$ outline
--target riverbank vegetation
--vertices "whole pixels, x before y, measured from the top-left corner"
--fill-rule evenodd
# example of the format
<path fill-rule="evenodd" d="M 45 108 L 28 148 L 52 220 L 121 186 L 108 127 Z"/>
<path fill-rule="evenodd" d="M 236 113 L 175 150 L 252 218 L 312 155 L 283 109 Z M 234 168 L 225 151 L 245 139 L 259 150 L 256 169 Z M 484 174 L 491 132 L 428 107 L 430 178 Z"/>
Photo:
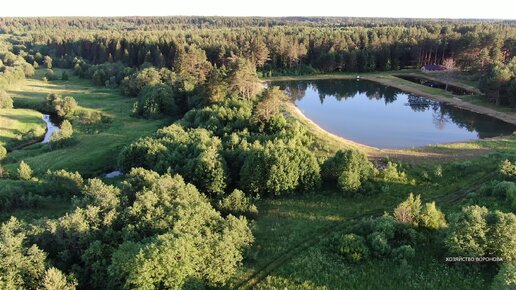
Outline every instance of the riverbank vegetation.
<path fill-rule="evenodd" d="M 278 87 L 264 86 L 259 77 L 321 73 L 333 74 L 301 77 L 317 78 L 362 76 L 425 96 L 458 101 L 448 92 L 395 78 L 391 70 L 452 61 L 463 75 L 475 75 L 469 86 L 486 83 L 491 92 L 476 96 L 489 102 L 495 89 L 503 96 L 510 91 L 514 74 L 494 88 L 494 77 L 512 68 L 516 30 L 512 22 L 434 21 L 369 20 L 337 18 L 307 19 L 271 18 L 90 18 L 0 19 L 0 32 L 6 35 L 0 79 L 0 86 L 13 101 L 14 109 L 0 109 L 0 113 L 20 112 L 25 124 L 45 111 L 64 119 L 49 144 L 36 144 L 10 152 L 0 149 L 0 257 L 0 288 L 41 289 L 205 289 L 365 289 L 506 289 L 513 286 L 516 224 L 516 136 L 401 150 L 383 150 L 347 141 L 328 133 L 302 115 Z M 499 119 L 514 117 L 510 98 L 501 97 L 491 110 Z M 9 149 L 12 131 L 23 124 L 0 123 L 0 144 Z M 450 262 L 446 257 L 473 256 L 484 260 L 480 263 Z M 118 169 L 123 175 L 111 180 L 104 175 Z"/>

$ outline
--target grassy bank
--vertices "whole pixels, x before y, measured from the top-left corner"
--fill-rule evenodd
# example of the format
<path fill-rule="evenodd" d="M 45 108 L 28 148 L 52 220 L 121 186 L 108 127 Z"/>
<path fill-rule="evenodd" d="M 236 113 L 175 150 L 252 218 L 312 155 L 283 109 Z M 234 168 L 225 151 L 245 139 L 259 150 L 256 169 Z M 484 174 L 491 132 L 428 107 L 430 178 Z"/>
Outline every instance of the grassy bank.
<path fill-rule="evenodd" d="M 94 176 L 116 168 L 118 153 L 122 147 L 140 137 L 150 135 L 158 129 L 171 122 L 171 120 L 150 120 L 134 118 L 130 116 L 134 99 L 124 96 L 116 89 L 111 89 L 103 87 L 96 87 L 88 80 L 82 80 L 72 75 L 68 81 L 43 82 L 41 78 L 44 71 L 40 70 L 34 78 L 25 80 L 9 90 L 17 106 L 32 107 L 36 108 L 41 106 L 48 94 L 53 93 L 74 97 L 83 111 L 99 112 L 110 118 L 111 122 L 99 129 L 90 130 L 78 122 L 73 122 L 76 142 L 71 146 L 56 150 L 50 150 L 47 144 L 36 144 L 23 149 L 12 152 L 4 162 L 6 169 L 13 171 L 20 161 L 24 160 L 32 167 L 36 174 L 40 174 L 49 169 L 63 169 L 77 171 L 86 176 Z M 56 69 L 56 75 L 60 75 L 62 70 Z"/>
<path fill-rule="evenodd" d="M 9 150 L 21 145 L 33 142 L 40 139 L 44 136 L 46 128 L 45 122 L 42 119 L 42 115 L 40 112 L 28 109 L 0 109 L 0 144 Z"/>

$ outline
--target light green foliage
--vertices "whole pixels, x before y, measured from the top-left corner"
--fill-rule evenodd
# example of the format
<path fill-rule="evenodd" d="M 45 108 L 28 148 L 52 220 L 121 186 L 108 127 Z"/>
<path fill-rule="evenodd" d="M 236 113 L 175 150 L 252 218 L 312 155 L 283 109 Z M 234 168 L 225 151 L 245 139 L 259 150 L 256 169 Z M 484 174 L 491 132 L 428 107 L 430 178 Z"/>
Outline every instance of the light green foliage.
<path fill-rule="evenodd" d="M 495 277 L 491 286 L 491 290 L 516 290 L 516 262 L 508 262 L 503 264 Z"/>
<path fill-rule="evenodd" d="M 503 213 L 499 211 L 496 211 L 490 214 L 490 217 L 488 217 L 489 229 L 486 234 L 487 240 L 487 247 L 486 254 L 502 258 L 506 262 L 516 262 L 516 215 L 512 213 Z"/>
<path fill-rule="evenodd" d="M 514 164 L 510 161 L 506 159 L 501 163 L 499 168 L 499 172 L 502 177 L 506 179 L 512 180 L 516 179 L 516 164 Z"/>
<path fill-rule="evenodd" d="M 318 187 L 320 183 L 320 171 L 318 163 L 314 155 L 307 149 L 301 146 L 296 146 L 285 144 L 282 142 L 268 142 L 264 147 L 251 151 L 246 158 L 240 172 L 240 185 L 246 192 L 277 195 L 281 195 L 295 191 L 308 191 Z"/>
<path fill-rule="evenodd" d="M 164 70 L 159 70 L 155 68 L 151 67 L 152 68 L 146 68 L 140 71 L 138 71 L 126 77 L 121 81 L 120 88 L 123 94 L 129 96 L 137 96 L 143 88 L 147 85 L 152 85 L 161 83 L 164 76 Z"/>
<path fill-rule="evenodd" d="M 99 208 L 102 212 L 108 212 L 107 216 L 111 216 L 115 214 L 115 211 L 120 204 L 120 190 L 113 186 L 104 184 L 101 180 L 96 178 L 94 179 L 89 179 L 80 196 L 75 202 L 76 206 L 81 207 L 91 206 L 95 206 Z"/>
<path fill-rule="evenodd" d="M 220 153 L 221 147 L 220 139 L 211 135 L 206 129 L 193 129 L 186 131 L 179 125 L 173 125 L 160 129 L 154 136 L 141 139 L 122 150 L 119 160 L 119 165 L 122 170 L 126 172 L 135 167 L 142 167 L 155 170 L 162 173 L 166 171 L 170 168 L 174 173 L 178 173 L 186 177 L 188 182 L 192 182 L 202 190 L 208 193 L 218 194 L 223 192 L 226 186 L 227 174 L 226 164 Z"/>
<path fill-rule="evenodd" d="M 43 63 L 47 69 L 51 69 L 52 67 L 52 58 L 50 57 L 51 56 L 45 55 L 43 59 Z"/>
<path fill-rule="evenodd" d="M 488 211 L 486 208 L 477 206 L 470 206 L 462 209 L 461 213 L 454 222 L 450 223 L 450 231 L 446 243 L 451 253 L 470 256 L 482 256 L 485 254 L 487 245 L 487 239 L 486 235 L 488 228 L 486 218 Z"/>
<path fill-rule="evenodd" d="M 409 181 L 407 177 L 405 172 L 399 170 L 397 164 L 390 161 L 389 160 L 385 168 L 380 172 L 380 176 L 383 180 L 387 182 L 406 183 Z"/>
<path fill-rule="evenodd" d="M 52 266 L 51 268 L 47 269 L 44 276 L 41 289 L 48 290 L 75 290 L 77 285 L 75 281 L 68 281 L 66 276 L 62 272 Z"/>
<path fill-rule="evenodd" d="M 127 209 L 128 227 L 133 228 L 142 237 L 152 235 L 151 239 L 135 243 L 129 241 L 121 245 L 113 255 L 113 262 L 108 271 L 115 282 L 126 288 L 147 288 L 163 285 L 171 289 L 181 289 L 187 281 L 192 279 L 215 285 L 222 283 L 233 275 L 242 258 L 241 250 L 250 244 L 252 237 L 245 219 L 231 216 L 223 218 L 213 209 L 208 201 L 193 185 L 184 183 L 182 177 L 169 175 L 157 176 L 153 172 L 137 169 L 130 173 L 125 188 L 131 199 L 135 199 L 133 204 Z M 131 192 L 141 187 L 141 191 Z"/>
<path fill-rule="evenodd" d="M 50 140 L 52 142 L 59 142 L 66 141 L 71 138 L 72 138 L 73 132 L 73 128 L 71 124 L 68 120 L 64 120 L 61 125 L 60 130 L 54 132 L 51 137 Z"/>
<path fill-rule="evenodd" d="M 282 90 L 279 89 L 279 87 L 271 87 L 264 91 L 262 98 L 256 106 L 255 113 L 255 117 L 259 123 L 266 124 L 274 117 L 280 112 L 281 104 L 283 101 L 287 100 L 287 98 Z"/>
<path fill-rule="evenodd" d="M 18 167 L 17 172 L 18 178 L 24 180 L 30 180 L 32 177 L 32 170 L 30 166 L 26 163 L 23 161 L 21 161 Z"/>
<path fill-rule="evenodd" d="M 447 227 L 447 224 L 444 213 L 442 213 L 436 206 L 434 201 L 430 203 L 426 203 L 422 209 L 418 218 L 419 221 L 418 224 L 421 228 L 422 227 L 435 230 Z"/>
<path fill-rule="evenodd" d="M 394 210 L 393 215 L 397 222 L 416 226 L 418 225 L 421 209 L 421 205 L 420 194 L 414 197 L 413 193 L 410 193 L 408 198 L 404 201 L 398 205 L 398 207 Z"/>
<path fill-rule="evenodd" d="M 1 89 L 0 90 L 0 109 L 12 109 L 13 107 L 13 101 L 11 97 L 5 90 Z"/>
<path fill-rule="evenodd" d="M 462 211 L 450 225 L 450 230 L 446 241 L 449 251 L 454 254 L 469 256 L 482 256 L 487 255 L 501 257 L 506 261 L 514 261 L 516 257 L 516 220 L 516 216 L 512 213 L 503 213 L 499 211 L 489 212 L 486 207 L 473 206 L 469 206 L 462 209 Z"/>
<path fill-rule="evenodd" d="M 237 58 L 232 61 L 230 65 L 229 77 L 228 86 L 229 92 L 238 96 L 244 99 L 253 99 L 260 91 L 262 87 L 261 86 L 260 81 L 256 73 L 256 67 L 250 61 L 243 58 Z"/>
<path fill-rule="evenodd" d="M 25 246 L 26 235 L 24 234 L 22 224 L 14 218 L 12 218 L 0 227 L 0 289 L 35 289 L 39 287 L 39 284 L 45 273 L 45 262 L 46 254 L 35 245 L 28 247 Z"/>
<path fill-rule="evenodd" d="M 4 159 L 7 155 L 7 150 L 4 146 L 0 145 L 0 161 Z"/>
<path fill-rule="evenodd" d="M 245 195 L 241 190 L 235 189 L 227 196 L 222 199 L 218 201 L 217 209 L 224 213 L 228 214 L 232 214 L 237 216 L 240 215 L 244 215 L 249 217 L 253 217 L 257 215 L 258 211 L 257 207 L 253 203 L 253 199 Z"/>
<path fill-rule="evenodd" d="M 207 59 L 206 53 L 205 51 L 194 46 L 190 46 L 186 48 L 179 50 L 177 57 L 174 63 L 174 70 L 177 74 L 178 78 L 178 84 L 181 90 L 187 92 L 192 92 L 196 85 L 204 83 L 211 69 L 211 63 Z"/>
<path fill-rule="evenodd" d="M 184 117 L 180 120 L 180 124 L 187 128 L 204 128 L 213 132 L 217 136 L 222 136 L 225 134 L 230 134 L 238 131 L 247 130 L 251 127 L 251 121 L 253 114 L 253 103 L 249 101 L 241 100 L 234 98 L 229 98 L 220 103 L 215 104 L 199 109 L 193 109 L 186 113 Z"/>
<path fill-rule="evenodd" d="M 337 252 L 341 255 L 345 257 L 348 261 L 355 262 L 359 262 L 363 260 L 367 260 L 369 257 L 369 249 L 365 243 L 365 239 L 359 235 L 353 234 L 345 234 L 337 240 Z"/>
<path fill-rule="evenodd" d="M 61 117 L 66 118 L 73 116 L 75 112 L 78 108 L 78 104 L 74 98 L 66 96 L 64 98 L 60 95 L 53 93 L 48 95 L 46 100 L 46 104 L 49 109 L 57 114 Z"/>

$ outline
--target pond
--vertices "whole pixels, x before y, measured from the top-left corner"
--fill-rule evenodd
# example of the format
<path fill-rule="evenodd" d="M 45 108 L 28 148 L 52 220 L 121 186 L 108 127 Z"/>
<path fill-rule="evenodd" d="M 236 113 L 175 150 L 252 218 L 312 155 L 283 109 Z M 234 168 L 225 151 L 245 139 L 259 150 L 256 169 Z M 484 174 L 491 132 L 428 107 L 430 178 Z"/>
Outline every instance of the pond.
<path fill-rule="evenodd" d="M 412 95 L 391 87 L 385 86 L 374 82 L 362 80 L 317 80 L 315 81 L 291 81 L 271 82 L 270 86 L 278 86 L 285 90 L 293 99 L 298 108 L 309 118 L 319 125 L 323 129 L 347 139 L 360 143 L 380 148 L 402 148 L 454 142 L 512 134 L 516 127 L 512 125 L 491 117 L 460 109 L 419 96 Z"/>

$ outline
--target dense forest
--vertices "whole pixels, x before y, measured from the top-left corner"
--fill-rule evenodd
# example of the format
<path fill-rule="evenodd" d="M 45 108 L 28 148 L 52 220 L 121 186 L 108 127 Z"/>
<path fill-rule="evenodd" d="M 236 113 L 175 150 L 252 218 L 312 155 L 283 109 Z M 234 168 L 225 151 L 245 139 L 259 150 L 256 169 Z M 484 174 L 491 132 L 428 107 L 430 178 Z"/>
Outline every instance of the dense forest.
<path fill-rule="evenodd" d="M 48 144 L 39 144 L 25 155 L 0 145 L 0 176 L 0 206 L 3 222 L 0 231 L 0 289 L 195 289 L 236 288 L 242 265 L 252 259 L 251 249 L 255 240 L 261 200 L 303 198 L 330 190 L 349 204 L 379 196 L 390 202 L 380 214 L 345 221 L 321 246 L 335 264 L 355 265 L 376 261 L 405 271 L 424 247 L 434 259 L 451 256 L 499 257 L 504 263 L 466 267 L 431 266 L 450 274 L 442 277 L 464 277 L 484 270 L 494 290 L 515 286 L 516 232 L 516 162 L 511 149 L 474 161 L 410 167 L 391 159 L 372 160 L 360 150 L 328 148 L 303 123 L 285 112 L 283 104 L 296 94 L 263 85 L 259 77 L 326 73 L 391 71 L 437 63 L 474 78 L 489 100 L 500 106 L 516 107 L 516 23 L 512 21 L 490 21 L 327 18 L 124 17 L 116 18 L 0 18 L 0 110 L 25 107 L 58 116 L 62 123 Z M 75 149 L 86 135 L 94 136 L 114 126 L 113 115 L 84 107 L 84 101 L 102 103 L 107 94 L 118 94 L 133 105 L 124 113 L 132 122 L 161 120 L 168 125 L 117 147 L 115 167 L 125 175 L 116 181 L 103 180 L 92 174 L 63 169 L 35 171 L 22 158 Z M 10 98 L 10 88 L 37 74 L 43 84 L 89 84 L 106 90 L 88 99 L 51 93 L 41 100 L 29 102 L 30 96 Z M 436 206 L 439 194 L 429 194 L 430 200 L 415 194 L 405 195 L 406 190 L 438 192 L 440 185 L 457 183 L 464 188 L 459 179 L 484 183 L 468 193 L 459 209 L 451 207 L 456 200 L 444 200 L 448 213 Z M 61 216 L 30 219 L 14 214 L 18 210 L 38 210 L 44 205 L 58 202 L 69 205 Z M 394 88 L 366 93 L 394 98 Z M 63 94 L 78 93 L 64 86 Z M 322 89 L 323 94 L 332 94 L 332 88 Z M 422 104 L 414 100 L 413 109 Z"/>

